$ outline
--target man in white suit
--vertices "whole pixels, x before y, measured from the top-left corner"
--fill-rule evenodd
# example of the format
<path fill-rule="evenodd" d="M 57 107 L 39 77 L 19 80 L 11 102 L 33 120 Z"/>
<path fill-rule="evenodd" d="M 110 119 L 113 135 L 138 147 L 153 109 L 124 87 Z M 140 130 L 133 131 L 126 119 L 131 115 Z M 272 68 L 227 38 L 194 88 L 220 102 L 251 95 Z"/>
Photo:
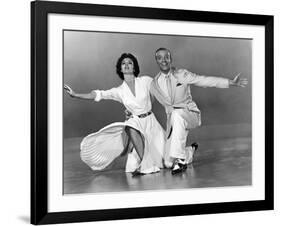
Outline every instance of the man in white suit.
<path fill-rule="evenodd" d="M 194 85 L 204 87 L 228 88 L 231 86 L 245 87 L 248 83 L 247 79 L 241 79 L 239 74 L 232 80 L 224 78 L 198 75 L 185 69 L 175 69 L 172 65 L 172 59 L 171 52 L 165 48 L 159 48 L 155 53 L 155 58 L 160 70 L 160 71 L 155 77 L 151 85 L 151 93 L 165 108 L 167 116 L 166 140 L 164 162 L 166 167 L 172 169 L 172 174 L 179 173 L 185 170 L 187 165 L 193 161 L 193 155 L 198 146 L 196 143 L 186 148 L 186 142 L 189 130 L 197 127 L 201 125 L 201 114 L 196 104 L 192 99 L 190 89 L 190 85 Z"/>

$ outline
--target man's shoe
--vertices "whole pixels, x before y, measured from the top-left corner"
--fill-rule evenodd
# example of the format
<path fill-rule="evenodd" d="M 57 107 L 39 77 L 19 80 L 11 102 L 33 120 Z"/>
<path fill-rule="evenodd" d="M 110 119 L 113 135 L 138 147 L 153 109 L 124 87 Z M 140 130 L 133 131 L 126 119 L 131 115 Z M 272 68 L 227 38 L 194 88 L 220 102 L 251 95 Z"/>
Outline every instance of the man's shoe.
<path fill-rule="evenodd" d="M 193 150 L 196 151 L 197 150 L 199 145 L 197 145 L 199 144 L 195 142 L 191 144 L 191 147 L 195 149 Z"/>
<path fill-rule="evenodd" d="M 182 171 L 185 171 L 187 168 L 187 164 L 185 163 L 183 164 L 179 163 L 179 165 L 182 169 Z"/>
<path fill-rule="evenodd" d="M 186 170 L 187 166 L 186 167 L 185 169 L 185 164 L 186 165 L 183 160 L 179 159 L 176 159 L 173 164 L 171 174 L 174 175 L 180 173 L 181 173 L 185 170 Z"/>
<path fill-rule="evenodd" d="M 173 175 L 178 174 L 183 172 L 183 168 L 181 167 L 177 164 L 172 170 L 171 173 Z"/>

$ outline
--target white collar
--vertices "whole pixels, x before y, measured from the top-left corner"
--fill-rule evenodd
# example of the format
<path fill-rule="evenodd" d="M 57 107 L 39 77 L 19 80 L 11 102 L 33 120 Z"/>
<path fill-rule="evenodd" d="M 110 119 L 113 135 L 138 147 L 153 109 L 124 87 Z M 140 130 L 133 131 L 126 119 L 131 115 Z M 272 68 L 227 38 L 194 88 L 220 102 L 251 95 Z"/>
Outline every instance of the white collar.
<path fill-rule="evenodd" d="M 160 71 L 160 75 L 164 77 L 165 79 L 169 77 L 172 77 L 172 70 L 171 70 L 166 74 Z"/>

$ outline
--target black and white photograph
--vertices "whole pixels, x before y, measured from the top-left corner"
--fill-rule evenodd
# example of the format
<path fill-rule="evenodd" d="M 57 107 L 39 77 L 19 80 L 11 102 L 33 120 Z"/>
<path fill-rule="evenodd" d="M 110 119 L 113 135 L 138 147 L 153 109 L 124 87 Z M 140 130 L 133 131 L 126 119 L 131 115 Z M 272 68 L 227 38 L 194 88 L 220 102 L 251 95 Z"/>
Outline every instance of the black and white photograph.
<path fill-rule="evenodd" d="M 158 0 L 14 0 L 1 3 L 1 116 L 1 225 L 53 225 L 148 226 L 195 226 L 280 225 L 281 216 L 280 179 L 281 140 L 279 136 L 281 132 L 281 79 L 280 72 L 281 50 L 279 42 L 281 35 L 281 14 L 279 1 L 273 0 L 253 2 L 242 0 L 229 1 L 217 0 L 208 1 Z"/>
<path fill-rule="evenodd" d="M 146 191 L 157 190 L 203 189 L 252 185 L 252 39 L 244 38 L 130 33 L 84 30 L 63 30 L 63 82 L 64 86 L 63 97 L 63 183 L 62 187 L 64 195 L 73 194 Z"/>
<path fill-rule="evenodd" d="M 31 4 L 32 30 L 31 113 L 31 145 L 31 222 L 36 224 L 80 222 L 222 213 L 273 209 L 273 95 L 272 91 L 273 79 L 273 17 L 268 15 L 251 15 L 154 8 L 128 7 L 120 6 L 36 1 Z"/>

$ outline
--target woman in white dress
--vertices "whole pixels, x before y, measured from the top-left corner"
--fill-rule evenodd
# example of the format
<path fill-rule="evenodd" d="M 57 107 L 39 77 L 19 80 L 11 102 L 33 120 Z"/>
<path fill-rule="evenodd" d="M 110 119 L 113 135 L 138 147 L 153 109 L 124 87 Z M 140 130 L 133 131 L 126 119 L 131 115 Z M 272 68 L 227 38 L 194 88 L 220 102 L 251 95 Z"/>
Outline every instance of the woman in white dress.
<path fill-rule="evenodd" d="M 80 147 L 81 150 L 80 155 L 82 160 L 94 170 L 102 170 L 120 155 L 128 153 L 126 168 L 125 172 L 132 172 L 133 176 L 151 173 L 159 172 L 163 165 L 163 156 L 165 141 L 163 129 L 151 111 L 152 106 L 149 91 L 152 78 L 147 76 L 138 77 L 139 73 L 139 68 L 137 60 L 131 53 L 124 53 L 118 60 L 116 66 L 116 72 L 123 81 L 120 86 L 107 90 L 94 90 L 87 94 L 79 94 L 74 92 L 69 86 L 65 85 L 64 87 L 71 97 L 99 101 L 105 99 L 109 99 L 117 101 L 124 105 L 128 114 L 128 119 L 124 122 L 115 122 L 103 128 L 97 132 L 89 135 L 82 140 Z M 131 152 L 128 144 L 132 144 L 133 149 Z"/>

